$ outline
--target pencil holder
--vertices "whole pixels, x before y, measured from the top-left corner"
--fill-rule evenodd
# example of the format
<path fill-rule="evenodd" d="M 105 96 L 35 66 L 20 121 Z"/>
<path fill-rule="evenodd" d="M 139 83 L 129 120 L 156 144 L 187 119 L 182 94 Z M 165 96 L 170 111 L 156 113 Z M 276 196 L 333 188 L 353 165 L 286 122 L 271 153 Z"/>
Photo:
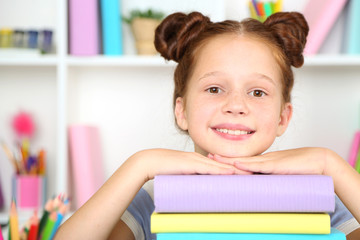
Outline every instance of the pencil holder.
<path fill-rule="evenodd" d="M 17 206 L 20 209 L 26 210 L 27 209 L 39 209 L 43 207 L 45 202 L 46 194 L 46 178 L 42 176 L 34 175 L 15 175 L 12 180 L 12 190 L 13 198 L 15 198 Z"/>

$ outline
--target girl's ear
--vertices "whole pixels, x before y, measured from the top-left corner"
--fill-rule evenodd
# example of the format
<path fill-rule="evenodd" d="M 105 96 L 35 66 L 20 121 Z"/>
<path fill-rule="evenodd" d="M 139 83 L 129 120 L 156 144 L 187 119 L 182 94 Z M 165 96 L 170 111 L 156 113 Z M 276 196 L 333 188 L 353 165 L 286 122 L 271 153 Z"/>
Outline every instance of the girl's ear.
<path fill-rule="evenodd" d="M 184 100 L 182 97 L 178 97 L 176 100 L 175 109 L 175 113 L 177 125 L 183 130 L 185 131 L 188 130 L 187 118 L 186 117 L 185 104 Z"/>
<path fill-rule="evenodd" d="M 281 113 L 278 127 L 277 132 L 277 136 L 281 136 L 286 130 L 289 124 L 292 117 L 293 109 L 292 104 L 290 103 L 286 103 L 283 108 Z"/>

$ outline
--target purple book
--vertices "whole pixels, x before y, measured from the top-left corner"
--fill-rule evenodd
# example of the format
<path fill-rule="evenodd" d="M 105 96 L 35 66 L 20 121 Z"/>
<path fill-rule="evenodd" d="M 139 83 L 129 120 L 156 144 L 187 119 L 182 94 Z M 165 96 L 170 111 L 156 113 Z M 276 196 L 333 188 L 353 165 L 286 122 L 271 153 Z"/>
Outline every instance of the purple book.
<path fill-rule="evenodd" d="M 160 175 L 155 177 L 154 184 L 154 197 L 155 211 L 160 213 L 165 212 L 333 212 L 335 207 L 335 197 L 333 181 L 330 176 L 318 175 Z"/>
<path fill-rule="evenodd" d="M 86 56 L 95 55 L 99 54 L 99 27 L 98 0 L 69 0 L 69 51 L 71 55 L 82 56 Z"/>

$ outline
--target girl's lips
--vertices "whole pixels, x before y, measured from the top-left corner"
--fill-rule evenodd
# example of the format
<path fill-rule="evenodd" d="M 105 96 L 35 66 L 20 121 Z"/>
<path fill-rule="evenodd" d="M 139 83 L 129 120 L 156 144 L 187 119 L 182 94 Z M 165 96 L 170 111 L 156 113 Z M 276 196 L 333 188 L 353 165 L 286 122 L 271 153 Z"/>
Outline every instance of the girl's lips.
<path fill-rule="evenodd" d="M 242 125 L 225 124 L 221 124 L 211 128 L 215 133 L 223 138 L 230 140 L 245 140 L 251 137 L 255 132 L 255 130 L 254 130 Z"/>

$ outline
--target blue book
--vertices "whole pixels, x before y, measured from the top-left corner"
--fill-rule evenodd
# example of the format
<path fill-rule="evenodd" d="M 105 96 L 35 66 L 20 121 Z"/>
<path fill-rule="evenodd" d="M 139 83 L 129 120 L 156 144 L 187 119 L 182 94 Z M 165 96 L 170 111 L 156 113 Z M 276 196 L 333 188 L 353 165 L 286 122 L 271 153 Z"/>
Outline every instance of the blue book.
<path fill-rule="evenodd" d="M 262 239 L 271 240 L 346 240 L 346 235 L 333 227 L 330 234 L 268 234 L 256 233 L 258 234 L 248 233 L 161 233 L 157 234 L 157 240 L 187 240 L 185 239 L 194 240 L 240 240 L 238 239 L 245 240 L 264 240 Z"/>
<path fill-rule="evenodd" d="M 360 9 L 360 1 L 358 0 L 351 0 L 348 7 L 348 17 L 347 30 L 346 53 L 351 54 L 360 54 L 360 13 L 359 15 Z"/>
<path fill-rule="evenodd" d="M 101 11 L 101 15 L 102 35 L 103 49 L 104 55 L 122 55 L 123 53 L 122 27 L 122 21 L 120 11 L 120 5 L 119 0 L 100 0 Z"/>

